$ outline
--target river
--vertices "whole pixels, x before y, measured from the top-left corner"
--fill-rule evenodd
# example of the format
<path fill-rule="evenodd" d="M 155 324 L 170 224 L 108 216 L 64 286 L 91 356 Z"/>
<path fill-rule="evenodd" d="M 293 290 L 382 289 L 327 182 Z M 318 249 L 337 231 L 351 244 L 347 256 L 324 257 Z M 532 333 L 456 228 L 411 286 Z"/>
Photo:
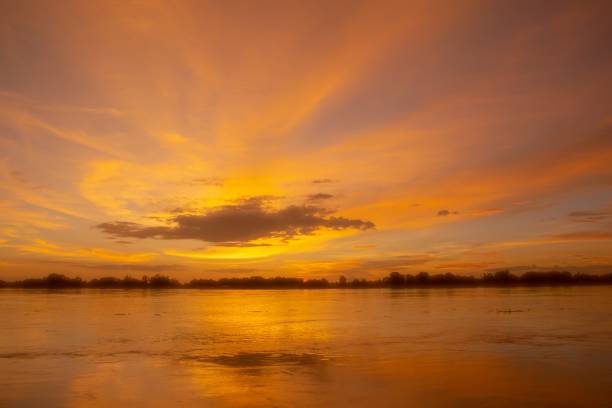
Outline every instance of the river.
<path fill-rule="evenodd" d="M 508 406 L 612 406 L 612 287 L 577 287 L 278 290 L 34 290 L 0 289 L 0 407 L 25 407 L 210 406 L 216 407 L 415 406 L 439 407 Z"/>

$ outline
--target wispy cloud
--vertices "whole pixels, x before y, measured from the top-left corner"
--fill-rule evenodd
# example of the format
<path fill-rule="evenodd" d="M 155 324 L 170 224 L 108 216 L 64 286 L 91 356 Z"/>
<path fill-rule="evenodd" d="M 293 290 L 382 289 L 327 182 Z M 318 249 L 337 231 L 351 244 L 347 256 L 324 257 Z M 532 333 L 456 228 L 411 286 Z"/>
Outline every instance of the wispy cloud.
<path fill-rule="evenodd" d="M 554 241 L 591 241 L 608 240 L 612 240 L 612 232 L 608 231 L 577 231 L 579 232 L 574 232 L 552 235 L 549 238 Z"/>
<path fill-rule="evenodd" d="M 574 211 L 569 214 L 570 219 L 577 222 L 586 223 L 598 223 L 608 221 L 612 221 L 612 210 L 606 209 L 607 210 L 589 211 Z"/>

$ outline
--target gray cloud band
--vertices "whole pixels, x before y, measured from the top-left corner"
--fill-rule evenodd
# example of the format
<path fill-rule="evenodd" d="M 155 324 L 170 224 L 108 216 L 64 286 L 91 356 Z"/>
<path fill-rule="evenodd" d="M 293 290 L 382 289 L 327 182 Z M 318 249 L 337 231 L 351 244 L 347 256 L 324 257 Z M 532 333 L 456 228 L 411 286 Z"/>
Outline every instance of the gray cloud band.
<path fill-rule="evenodd" d="M 103 223 L 95 226 L 104 233 L 123 238 L 150 238 L 168 240 L 193 239 L 224 245 L 231 246 L 263 238 L 280 238 L 284 240 L 289 240 L 301 235 L 308 235 L 322 229 L 331 229 L 335 230 L 350 229 L 366 230 L 375 228 L 373 222 L 330 215 L 332 211 L 317 206 L 307 205 L 293 205 L 277 210 L 270 210 L 263 207 L 261 202 L 255 201 L 245 201 L 244 203 L 219 207 L 202 214 L 182 214 L 170 219 L 175 225 L 167 226 L 148 226 L 136 223 L 119 221 Z"/>

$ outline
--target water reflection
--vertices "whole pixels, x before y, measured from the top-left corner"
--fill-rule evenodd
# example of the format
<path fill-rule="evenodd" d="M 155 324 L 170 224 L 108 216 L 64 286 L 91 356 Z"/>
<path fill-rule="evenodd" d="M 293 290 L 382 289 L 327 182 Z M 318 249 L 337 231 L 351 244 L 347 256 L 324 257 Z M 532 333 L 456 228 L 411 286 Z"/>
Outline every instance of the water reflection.
<path fill-rule="evenodd" d="M 575 288 L 519 288 L 411 289 L 292 291 L 79 291 L 43 292 L 0 290 L 0 406 L 173 406 L 177 404 L 207 406 L 371 406 L 373 400 L 380 406 L 586 406 L 606 406 L 612 403 L 608 390 L 612 388 L 612 287 L 583 287 Z"/>

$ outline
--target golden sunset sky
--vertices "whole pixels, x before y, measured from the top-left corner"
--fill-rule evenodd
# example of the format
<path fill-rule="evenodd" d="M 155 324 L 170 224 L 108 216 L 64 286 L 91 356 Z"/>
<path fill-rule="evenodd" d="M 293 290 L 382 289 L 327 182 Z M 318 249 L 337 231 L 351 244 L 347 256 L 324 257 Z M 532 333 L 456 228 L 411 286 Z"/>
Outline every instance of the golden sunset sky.
<path fill-rule="evenodd" d="M 15 279 L 57 272 L 84 278 L 162 273 L 181 279 L 230 276 L 379 277 L 391 271 L 476 274 L 506 268 L 517 271 L 555 268 L 588 272 L 612 272 L 612 9 L 610 1 L 423 1 L 281 1 L 1 1 L 0 14 L 0 279 Z"/>

